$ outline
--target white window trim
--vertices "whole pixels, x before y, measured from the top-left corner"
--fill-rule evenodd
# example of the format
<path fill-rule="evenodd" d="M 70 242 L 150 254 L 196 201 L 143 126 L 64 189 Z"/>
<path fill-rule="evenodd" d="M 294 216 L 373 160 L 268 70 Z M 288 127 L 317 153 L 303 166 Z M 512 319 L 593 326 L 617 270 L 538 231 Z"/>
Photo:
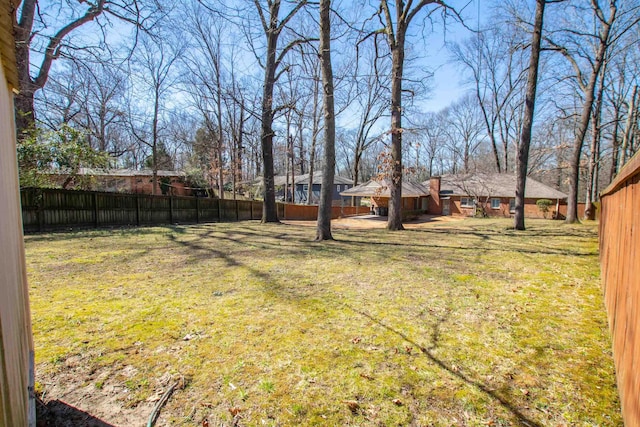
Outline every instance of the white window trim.
<path fill-rule="evenodd" d="M 515 198 L 513 198 L 509 200 L 509 207 L 510 213 L 514 213 L 515 211 Z"/>
<path fill-rule="evenodd" d="M 463 208 L 475 208 L 476 206 L 475 199 L 471 197 L 461 197 L 460 202 L 460 207 Z M 466 204 L 464 201 L 466 198 Z"/>
<path fill-rule="evenodd" d="M 497 198 L 491 198 L 491 208 L 494 209 L 500 209 L 501 199 Z M 494 201 L 497 201 L 497 206 L 494 207 Z"/>

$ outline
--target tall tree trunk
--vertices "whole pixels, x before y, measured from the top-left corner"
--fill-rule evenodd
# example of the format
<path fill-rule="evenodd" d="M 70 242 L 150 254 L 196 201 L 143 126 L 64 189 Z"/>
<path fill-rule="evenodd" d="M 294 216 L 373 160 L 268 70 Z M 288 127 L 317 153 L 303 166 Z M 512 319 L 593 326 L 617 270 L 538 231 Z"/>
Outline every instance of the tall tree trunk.
<path fill-rule="evenodd" d="M 158 185 L 158 155 L 157 151 L 158 135 L 158 129 L 160 101 L 160 94 L 158 84 L 155 88 L 154 110 L 153 114 L 152 133 L 152 195 L 156 195 L 157 192 L 156 188 Z"/>
<path fill-rule="evenodd" d="M 307 205 L 311 205 L 313 202 L 313 189 L 315 166 L 315 157 L 317 138 L 319 131 L 319 124 L 320 118 L 318 110 L 318 102 L 320 87 L 320 83 L 319 79 L 315 79 L 314 82 L 313 105 L 312 120 L 312 128 L 311 145 L 309 155 L 309 179 L 307 193 Z"/>
<path fill-rule="evenodd" d="M 618 137 L 619 131 L 620 109 L 619 105 L 616 101 L 613 106 L 614 110 L 613 116 L 614 118 L 612 136 L 612 158 L 611 165 L 609 173 L 608 182 L 612 182 L 618 170 L 618 165 L 620 150 L 620 142 Z"/>
<path fill-rule="evenodd" d="M 545 4 L 547 0 L 536 0 L 536 8 L 531 49 L 531 54 L 528 75 L 527 89 L 525 97 L 525 107 L 523 123 L 517 157 L 517 183 L 515 203 L 514 227 L 518 230 L 525 230 L 525 219 L 524 215 L 526 179 L 528 170 L 528 162 L 530 143 L 531 139 L 537 87 L 538 69 Z"/>
<path fill-rule="evenodd" d="M 304 121 L 304 110 L 299 114 L 298 121 L 298 137 L 300 145 L 299 146 L 299 166 L 301 175 L 305 174 L 305 167 L 304 144 L 304 137 L 303 133 Z"/>
<path fill-rule="evenodd" d="M 291 202 L 295 204 L 296 199 L 295 194 L 295 161 L 294 142 L 294 138 L 290 133 L 288 136 L 291 158 Z"/>
<path fill-rule="evenodd" d="M 333 196 L 333 186 L 335 171 L 335 127 L 333 74 L 331 61 L 330 0 L 320 0 L 320 60 L 322 72 L 323 94 L 324 132 L 324 138 L 323 173 L 321 191 L 317 222 L 316 240 L 332 240 L 331 225 L 332 202 Z"/>
<path fill-rule="evenodd" d="M 267 57 L 265 71 L 265 78 L 263 86 L 261 138 L 263 167 L 263 183 L 264 187 L 263 204 L 262 223 L 279 222 L 277 214 L 277 207 L 275 197 L 273 142 L 274 133 L 272 128 L 273 116 L 273 94 L 275 82 L 276 56 L 278 33 L 276 29 L 280 4 L 279 0 L 273 2 L 270 26 L 267 36 Z"/>
<path fill-rule="evenodd" d="M 404 45 L 406 29 L 401 20 L 398 19 L 397 31 L 395 42 L 392 46 L 392 76 L 391 99 L 391 158 L 392 162 L 391 167 L 389 185 L 390 194 L 389 205 L 387 230 L 403 230 L 402 217 L 402 174 L 403 170 L 402 157 L 402 85 L 404 62 Z M 400 7 L 396 10 L 399 16 L 402 11 Z"/>
<path fill-rule="evenodd" d="M 218 133 L 218 148 L 217 152 L 218 174 L 219 198 L 224 200 L 224 168 L 223 161 L 224 139 L 224 134 L 222 124 L 222 94 L 220 73 L 221 75 L 219 50 L 215 58 L 216 80 L 216 101 Z"/>
<path fill-rule="evenodd" d="M 604 90 L 604 83 L 607 64 L 605 61 L 602 68 L 600 79 L 598 83 L 597 95 L 593 112 L 591 139 L 587 178 L 587 186 L 584 217 L 591 220 L 595 220 L 595 207 L 594 203 L 596 198 L 596 178 L 597 172 L 596 170 L 599 166 L 599 152 L 601 132 L 600 128 L 602 107 Z"/>
<path fill-rule="evenodd" d="M 578 222 L 577 206 L 578 204 L 578 191 L 580 171 L 580 161 L 585 137 L 588 129 L 595 96 L 596 83 L 601 70 L 610 41 L 610 30 L 616 18 L 617 8 L 613 1 L 610 5 L 610 15 L 609 20 L 603 23 L 603 27 L 599 36 L 599 44 L 595 59 L 593 64 L 589 81 L 585 89 L 585 99 L 574 143 L 574 149 L 571 160 L 569 188 L 566 222 L 571 223 Z"/>
<path fill-rule="evenodd" d="M 628 108 L 627 117 L 625 127 L 625 132 L 624 134 L 621 148 L 620 163 L 618 170 L 622 168 L 628 159 L 628 155 L 630 147 L 630 142 L 633 136 L 633 131 L 635 123 L 636 108 L 636 100 L 637 96 L 638 86 L 634 86 L 630 102 Z"/>

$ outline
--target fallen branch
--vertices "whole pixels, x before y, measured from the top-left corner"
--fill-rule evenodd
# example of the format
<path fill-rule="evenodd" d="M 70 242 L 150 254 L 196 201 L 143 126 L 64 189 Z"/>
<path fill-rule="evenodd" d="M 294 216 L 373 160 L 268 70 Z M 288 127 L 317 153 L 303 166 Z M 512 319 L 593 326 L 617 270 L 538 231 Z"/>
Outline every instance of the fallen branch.
<path fill-rule="evenodd" d="M 179 383 L 180 382 L 175 382 L 162 396 L 155 406 L 148 420 L 147 427 L 153 427 L 159 415 L 161 409 L 166 403 L 172 394 L 175 390 Z"/>

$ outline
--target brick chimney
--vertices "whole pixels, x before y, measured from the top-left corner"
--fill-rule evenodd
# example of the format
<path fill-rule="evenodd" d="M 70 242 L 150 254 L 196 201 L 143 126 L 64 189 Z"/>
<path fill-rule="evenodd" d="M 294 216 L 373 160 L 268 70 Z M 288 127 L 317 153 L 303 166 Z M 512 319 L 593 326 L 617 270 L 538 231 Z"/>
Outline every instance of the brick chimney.
<path fill-rule="evenodd" d="M 441 215 L 442 213 L 442 207 L 440 199 L 441 180 L 441 176 L 434 176 L 430 178 L 430 196 L 428 206 L 428 214 Z"/>

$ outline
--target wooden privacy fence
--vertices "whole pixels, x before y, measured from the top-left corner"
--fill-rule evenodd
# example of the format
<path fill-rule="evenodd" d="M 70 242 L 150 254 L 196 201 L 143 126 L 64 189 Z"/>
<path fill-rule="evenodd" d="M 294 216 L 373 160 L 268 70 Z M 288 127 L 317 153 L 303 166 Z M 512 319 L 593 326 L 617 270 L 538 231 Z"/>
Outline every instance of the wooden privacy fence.
<path fill-rule="evenodd" d="M 262 219 L 262 202 L 258 201 L 146 195 L 53 189 L 43 189 L 29 188 L 21 190 L 22 213 L 24 230 L 29 232 L 65 228 L 81 228 L 115 226 L 191 223 L 225 222 Z M 283 204 L 277 204 L 279 218 L 295 220 L 313 220 L 317 218 L 318 206 Z M 369 207 L 334 207 L 332 213 L 333 218 L 368 213 Z"/>
<path fill-rule="evenodd" d="M 600 257 L 602 281 L 610 329 L 612 334 L 614 361 L 624 420 L 627 427 L 640 427 L 640 230 L 640 153 L 625 166 L 611 185 L 601 193 L 600 234 Z"/>
<path fill-rule="evenodd" d="M 262 202 L 239 200 L 224 200 L 205 198 L 161 196 L 52 189 L 38 189 L 30 188 L 21 190 L 23 224 L 25 231 L 38 231 L 49 229 L 71 227 L 89 227 L 214 222 L 224 222 L 256 219 L 260 219 L 262 214 Z"/>

